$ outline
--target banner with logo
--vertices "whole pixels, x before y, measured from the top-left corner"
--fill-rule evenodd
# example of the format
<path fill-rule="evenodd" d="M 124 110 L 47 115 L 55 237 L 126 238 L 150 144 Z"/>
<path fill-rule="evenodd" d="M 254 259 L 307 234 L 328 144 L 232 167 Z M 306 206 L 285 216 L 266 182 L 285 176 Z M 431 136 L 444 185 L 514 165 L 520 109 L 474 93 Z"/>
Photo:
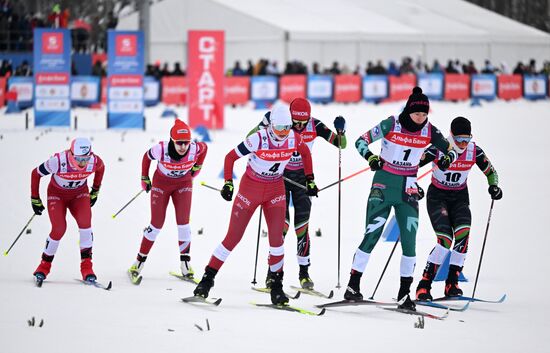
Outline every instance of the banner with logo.
<path fill-rule="evenodd" d="M 278 81 L 277 77 L 273 76 L 253 76 L 250 78 L 251 86 L 251 99 L 255 104 L 256 108 L 262 109 L 276 101 L 278 97 Z"/>
<path fill-rule="evenodd" d="M 388 84 L 388 77 L 385 75 L 367 75 L 363 77 L 363 99 L 366 101 L 375 102 L 379 102 L 383 100 L 388 97 L 388 91 L 389 93 Z"/>
<path fill-rule="evenodd" d="M 307 95 L 308 99 L 313 102 L 320 103 L 327 103 L 333 101 L 333 79 L 332 75 L 308 75 Z"/>
<path fill-rule="evenodd" d="M 445 89 L 444 96 L 445 100 L 466 100 L 470 98 L 470 76 L 466 74 L 445 74 Z"/>
<path fill-rule="evenodd" d="M 471 94 L 472 98 L 477 98 L 481 99 L 492 100 L 496 98 L 497 90 L 497 80 L 495 75 L 491 74 L 476 74 L 471 76 Z"/>
<path fill-rule="evenodd" d="M 198 31 L 190 30 L 188 34 L 188 67 L 187 71 L 188 75 L 188 119 L 190 127 L 194 128 L 201 125 L 208 128 L 223 129 L 224 125 L 224 72 L 225 68 L 224 59 L 224 31 Z"/>
<path fill-rule="evenodd" d="M 335 75 L 334 78 L 334 102 L 357 102 L 361 100 L 361 75 Z"/>
<path fill-rule="evenodd" d="M 506 100 L 518 99 L 522 97 L 523 81 L 522 75 L 515 74 L 513 75 L 500 75 L 497 77 L 498 87 L 498 98 Z"/>
<path fill-rule="evenodd" d="M 285 102 L 289 103 L 296 98 L 302 98 L 306 96 L 307 75 L 282 75 L 279 80 L 279 99 Z"/>
<path fill-rule="evenodd" d="M 225 77 L 224 90 L 224 98 L 225 104 L 232 104 L 236 105 L 241 104 L 245 104 L 249 101 L 250 97 L 250 78 L 247 76 L 234 76 L 232 77 Z"/>
<path fill-rule="evenodd" d="M 120 31 L 108 30 L 108 65 L 107 96 L 108 128 L 143 128 L 144 90 L 144 54 L 143 50 L 144 46 L 143 32 L 139 31 Z"/>
<path fill-rule="evenodd" d="M 71 84 L 71 102 L 73 106 L 91 106 L 91 105 L 99 102 L 100 96 L 100 78 L 95 76 L 73 76 Z"/>
<path fill-rule="evenodd" d="M 146 106 L 153 106 L 159 103 L 160 91 L 160 83 L 154 77 L 150 76 L 144 76 L 144 102 Z"/>
<path fill-rule="evenodd" d="M 10 77 L 8 80 L 8 86 L 7 91 L 11 91 L 13 90 L 17 92 L 17 101 L 19 108 L 24 109 L 33 106 L 34 86 L 33 77 Z"/>
<path fill-rule="evenodd" d="M 422 90 L 425 95 L 430 99 L 439 100 L 443 100 L 443 87 L 444 77 L 443 73 L 428 73 L 424 74 L 417 74 L 418 85 Z"/>
<path fill-rule="evenodd" d="M 388 101 L 407 100 L 412 93 L 413 88 L 416 86 L 416 75 L 410 74 L 406 74 L 399 76 L 389 76 L 389 94 Z"/>
<path fill-rule="evenodd" d="M 546 97 L 547 93 L 547 80 L 548 78 L 544 75 L 524 75 L 523 77 L 524 97 L 527 99 L 542 99 Z"/>
<path fill-rule="evenodd" d="M 187 102 L 188 89 L 187 85 L 187 81 L 185 76 L 170 76 L 168 77 L 163 77 L 161 80 L 162 102 L 167 105 L 185 105 Z"/>
<path fill-rule="evenodd" d="M 69 29 L 52 29 L 36 28 L 34 32 L 33 63 L 35 99 L 34 98 L 35 126 L 70 126 L 70 102 L 71 46 L 71 37 Z"/>

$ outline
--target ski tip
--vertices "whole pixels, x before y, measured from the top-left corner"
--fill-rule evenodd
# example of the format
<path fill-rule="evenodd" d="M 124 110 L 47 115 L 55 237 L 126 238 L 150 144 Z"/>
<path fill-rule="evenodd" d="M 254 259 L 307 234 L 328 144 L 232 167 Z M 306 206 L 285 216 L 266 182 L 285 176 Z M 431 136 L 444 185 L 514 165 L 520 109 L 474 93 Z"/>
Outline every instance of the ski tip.
<path fill-rule="evenodd" d="M 334 296 L 334 292 L 335 291 L 331 290 L 327 297 L 329 299 L 330 299 Z"/>
<path fill-rule="evenodd" d="M 216 306 L 220 305 L 222 301 L 222 298 L 218 298 L 213 304 Z"/>
<path fill-rule="evenodd" d="M 291 298 L 294 299 L 299 299 L 301 295 L 301 293 L 299 290 L 294 297 Z"/>
<path fill-rule="evenodd" d="M 323 308 L 318 314 L 317 316 L 321 316 L 325 314 L 326 310 L 326 308 Z"/>
<path fill-rule="evenodd" d="M 501 303 L 507 298 L 507 294 L 504 294 L 500 299 L 498 302 Z"/>
<path fill-rule="evenodd" d="M 112 281 L 109 281 L 108 285 L 105 287 L 105 290 L 110 290 L 112 287 Z"/>

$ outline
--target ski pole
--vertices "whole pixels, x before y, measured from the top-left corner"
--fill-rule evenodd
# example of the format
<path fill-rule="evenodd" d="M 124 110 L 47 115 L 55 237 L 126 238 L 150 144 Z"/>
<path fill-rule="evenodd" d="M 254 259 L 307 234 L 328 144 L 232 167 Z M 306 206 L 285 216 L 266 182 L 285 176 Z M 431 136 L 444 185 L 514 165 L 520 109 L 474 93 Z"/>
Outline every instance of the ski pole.
<path fill-rule="evenodd" d="M 7 256 L 10 251 L 16 243 L 20 237 L 27 228 L 36 215 L 37 214 L 33 214 L 29 220 L 25 225 L 18 235 L 9 248 L 9 249 L 4 252 L 4 256 Z"/>
<path fill-rule="evenodd" d="M 370 300 L 374 299 L 374 296 L 379 286 L 391 259 L 395 250 L 400 239 L 398 238 L 395 243 L 387 261 L 381 275 L 375 288 L 370 298 L 369 297 Z"/>
<path fill-rule="evenodd" d="M 211 186 L 207 184 L 205 183 L 207 182 L 201 181 L 200 184 L 201 185 L 213 190 L 220 192 L 221 192 L 221 189 L 219 189 L 215 187 Z"/>
<path fill-rule="evenodd" d="M 337 282 L 336 288 L 341 289 L 340 280 L 340 275 L 341 253 L 341 195 L 341 159 L 342 161 L 341 154 L 341 134 L 342 133 L 338 132 L 338 180 L 339 178 L 338 185 L 338 219 L 337 221 L 338 225 L 337 230 L 338 244 L 337 249 L 338 253 L 337 260 L 338 265 Z"/>
<path fill-rule="evenodd" d="M 257 282 L 256 280 L 257 266 L 258 256 L 259 248 L 260 234 L 261 230 L 262 216 L 262 206 L 260 206 L 259 219 L 258 226 L 257 243 L 256 248 L 255 263 L 253 281 L 251 282 L 254 286 Z"/>
<path fill-rule="evenodd" d="M 306 188 L 307 190 L 306 186 L 294 181 L 294 180 L 288 178 L 283 176 L 284 181 L 285 181 L 296 186 L 301 188 L 305 190 Z"/>
<path fill-rule="evenodd" d="M 486 243 L 489 227 L 493 208 L 494 202 L 496 200 L 492 200 L 489 212 L 484 239 L 483 243 L 479 262 L 474 285 L 472 296 L 472 298 L 475 298 L 475 294 L 478 280 L 480 271 Z"/>
<path fill-rule="evenodd" d="M 119 214 L 131 203 L 145 190 L 142 189 L 129 201 L 117 212 L 114 214 L 112 216 L 113 219 Z"/>
<path fill-rule="evenodd" d="M 322 191 L 342 182 L 349 179 L 366 171 L 370 170 L 370 167 L 367 167 L 352 174 L 342 179 L 340 176 L 339 180 L 332 183 L 318 190 L 321 191 Z"/>

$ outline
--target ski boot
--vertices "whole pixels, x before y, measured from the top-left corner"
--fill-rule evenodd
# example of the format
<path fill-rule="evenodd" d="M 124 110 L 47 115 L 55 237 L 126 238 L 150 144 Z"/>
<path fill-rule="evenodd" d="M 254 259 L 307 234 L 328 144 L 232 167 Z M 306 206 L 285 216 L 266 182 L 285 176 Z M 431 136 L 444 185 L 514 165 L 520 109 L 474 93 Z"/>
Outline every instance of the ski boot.
<path fill-rule="evenodd" d="M 265 286 L 267 289 L 271 289 L 274 281 L 274 273 L 269 270 L 269 268 L 268 267 L 268 271 L 265 282 Z"/>
<path fill-rule="evenodd" d="M 417 287 L 416 292 L 416 299 L 419 301 L 432 301 L 433 298 L 430 292 L 433 279 L 436 273 L 439 266 L 433 263 L 428 261 L 424 270 L 422 278 Z"/>
<path fill-rule="evenodd" d="M 411 285 L 413 281 L 413 277 L 401 277 L 400 284 L 400 288 L 398 294 L 398 302 L 402 301 L 403 297 L 405 299 L 402 303 L 398 305 L 398 308 L 412 311 L 416 311 L 416 307 L 415 303 L 411 299 L 409 295 Z"/>
<path fill-rule="evenodd" d="M 181 263 L 180 266 L 182 275 L 187 278 L 192 279 L 194 278 L 194 271 L 190 265 L 190 256 L 187 254 L 183 255 L 180 255 L 180 259 Z"/>
<path fill-rule="evenodd" d="M 33 274 L 36 278 L 42 281 L 47 277 L 51 269 L 52 263 L 54 257 L 43 254 L 42 259 L 39 265 Z"/>
<path fill-rule="evenodd" d="M 92 260 L 89 256 L 88 258 L 83 258 L 81 261 L 80 267 L 83 280 L 89 282 L 93 282 L 97 280 L 97 278 L 93 270 L 92 266 L 93 266 Z"/>
<path fill-rule="evenodd" d="M 281 272 L 276 272 L 272 273 L 273 281 L 271 285 L 271 292 L 270 290 L 271 300 L 272 304 L 277 305 L 284 305 L 288 304 L 289 300 L 285 294 L 283 290 L 283 286 L 282 282 L 283 276 L 283 271 L 279 271 Z"/>
<path fill-rule="evenodd" d="M 448 278 L 447 278 L 444 292 L 445 296 L 452 297 L 463 296 L 463 291 L 459 288 L 458 283 L 458 279 L 460 274 L 462 270 L 462 267 L 455 265 L 450 265 L 449 267 Z"/>
<path fill-rule="evenodd" d="M 314 285 L 314 283 L 309 276 L 308 269 L 309 265 L 300 265 L 299 277 L 301 288 L 306 289 L 312 290 Z"/>
<path fill-rule="evenodd" d="M 199 283 L 195 289 L 193 293 L 196 296 L 204 298 L 208 297 L 210 289 L 214 286 L 214 279 L 218 271 L 208 266 L 206 266 L 204 275 Z"/>
<path fill-rule="evenodd" d="M 356 271 L 352 270 L 349 281 L 346 291 L 344 295 L 344 299 L 348 300 L 357 301 L 363 300 L 363 296 L 360 292 L 360 281 L 362 274 L 361 272 Z"/>

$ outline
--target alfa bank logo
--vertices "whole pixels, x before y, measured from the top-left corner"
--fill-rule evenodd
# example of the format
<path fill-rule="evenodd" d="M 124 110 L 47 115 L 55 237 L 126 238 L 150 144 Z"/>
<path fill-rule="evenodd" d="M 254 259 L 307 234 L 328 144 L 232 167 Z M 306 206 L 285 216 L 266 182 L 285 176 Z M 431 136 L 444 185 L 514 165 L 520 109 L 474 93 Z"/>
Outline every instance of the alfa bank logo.
<path fill-rule="evenodd" d="M 135 56 L 137 52 L 137 40 L 136 35 L 116 35 L 116 41 L 115 45 L 116 49 L 116 56 Z"/>
<path fill-rule="evenodd" d="M 42 50 L 43 54 L 62 54 L 63 50 L 63 33 L 57 33 L 47 32 L 42 34 Z"/>

